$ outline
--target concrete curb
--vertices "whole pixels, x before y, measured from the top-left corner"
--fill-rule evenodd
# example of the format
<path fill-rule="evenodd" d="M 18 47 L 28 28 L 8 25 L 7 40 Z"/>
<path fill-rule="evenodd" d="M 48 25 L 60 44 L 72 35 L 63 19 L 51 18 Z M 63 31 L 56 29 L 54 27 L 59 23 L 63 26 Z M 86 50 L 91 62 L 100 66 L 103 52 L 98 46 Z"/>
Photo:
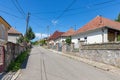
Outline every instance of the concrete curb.
<path fill-rule="evenodd" d="M 49 49 L 49 50 L 53 52 L 58 53 L 63 56 L 64 56 L 77 60 L 88 64 L 94 67 L 101 69 L 105 71 L 108 71 L 112 73 L 120 75 L 120 68 L 119 68 L 109 65 L 102 63 L 94 61 L 84 58 L 80 57 L 81 56 L 76 56 L 74 55 L 61 52 L 56 51 Z"/>
<path fill-rule="evenodd" d="M 21 69 L 20 69 L 12 76 L 11 80 L 16 80 L 19 75 L 20 75 L 21 71 Z"/>

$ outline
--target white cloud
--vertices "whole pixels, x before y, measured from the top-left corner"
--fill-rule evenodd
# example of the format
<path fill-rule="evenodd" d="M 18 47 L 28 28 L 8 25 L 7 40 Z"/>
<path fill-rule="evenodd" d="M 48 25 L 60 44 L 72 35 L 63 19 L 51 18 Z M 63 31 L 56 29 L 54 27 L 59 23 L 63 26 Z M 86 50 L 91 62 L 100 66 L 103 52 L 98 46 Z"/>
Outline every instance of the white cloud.
<path fill-rule="evenodd" d="M 40 33 L 35 33 L 36 38 L 39 39 L 43 38 L 48 37 L 48 34 Z"/>
<path fill-rule="evenodd" d="M 59 22 L 57 20 L 53 20 L 51 21 L 53 25 L 55 25 Z"/>

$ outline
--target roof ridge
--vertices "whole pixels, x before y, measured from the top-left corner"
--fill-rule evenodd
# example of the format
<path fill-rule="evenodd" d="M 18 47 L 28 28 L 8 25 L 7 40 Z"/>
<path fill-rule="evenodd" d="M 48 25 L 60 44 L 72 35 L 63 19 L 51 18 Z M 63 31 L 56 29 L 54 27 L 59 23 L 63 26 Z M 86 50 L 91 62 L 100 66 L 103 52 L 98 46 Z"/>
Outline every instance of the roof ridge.
<path fill-rule="evenodd" d="M 101 28 L 107 26 L 107 27 L 120 30 L 120 23 L 107 18 L 105 18 L 101 16 L 97 16 L 94 18 L 86 24 L 80 28 L 74 33 L 77 34 L 91 30 L 98 29 L 96 28 Z"/>
<path fill-rule="evenodd" d="M 70 29 L 63 34 L 61 35 L 64 36 L 69 36 L 74 35 L 72 34 L 76 31 L 75 30 L 71 28 L 72 29 Z"/>
<path fill-rule="evenodd" d="M 8 32 L 10 34 L 23 34 L 21 33 L 14 28 L 12 26 Z"/>

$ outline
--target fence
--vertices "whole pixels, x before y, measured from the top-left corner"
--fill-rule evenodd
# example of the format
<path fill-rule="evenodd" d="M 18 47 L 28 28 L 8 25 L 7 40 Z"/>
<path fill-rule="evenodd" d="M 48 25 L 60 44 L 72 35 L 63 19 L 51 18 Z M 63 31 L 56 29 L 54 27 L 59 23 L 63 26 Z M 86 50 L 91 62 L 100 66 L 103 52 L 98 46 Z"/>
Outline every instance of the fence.
<path fill-rule="evenodd" d="M 0 47 L 0 72 L 1 72 L 7 69 L 7 68 L 11 62 L 12 61 L 14 61 L 19 54 L 26 50 L 26 46 L 25 48 L 23 45 L 11 43 L 12 42 L 9 42 L 1 46 Z"/>
<path fill-rule="evenodd" d="M 52 49 L 62 52 L 68 52 L 66 53 L 73 52 L 78 52 L 78 50 L 74 49 L 74 44 L 73 43 L 70 45 L 67 44 L 63 42 L 64 43 L 56 43 L 56 45 L 49 44 L 51 45 L 47 46 L 51 49 Z"/>

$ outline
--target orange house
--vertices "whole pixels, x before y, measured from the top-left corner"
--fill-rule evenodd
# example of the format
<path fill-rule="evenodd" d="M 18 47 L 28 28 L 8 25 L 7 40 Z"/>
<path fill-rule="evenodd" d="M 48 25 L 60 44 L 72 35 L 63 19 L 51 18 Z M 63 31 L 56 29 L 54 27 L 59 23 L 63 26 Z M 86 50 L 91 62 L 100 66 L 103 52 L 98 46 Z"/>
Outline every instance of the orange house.
<path fill-rule="evenodd" d="M 7 21 L 0 16 L 0 42 L 7 41 L 8 41 L 8 31 L 11 27 L 7 22 Z"/>

